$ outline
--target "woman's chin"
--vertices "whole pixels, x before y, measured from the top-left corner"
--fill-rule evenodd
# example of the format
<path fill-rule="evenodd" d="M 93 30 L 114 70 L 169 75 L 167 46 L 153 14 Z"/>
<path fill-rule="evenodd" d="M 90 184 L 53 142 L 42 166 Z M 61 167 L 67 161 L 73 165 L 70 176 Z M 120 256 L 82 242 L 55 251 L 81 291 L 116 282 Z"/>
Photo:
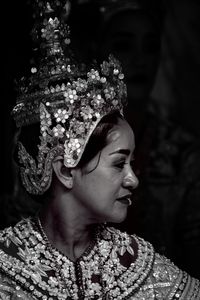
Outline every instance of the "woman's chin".
<path fill-rule="evenodd" d="M 127 215 L 127 209 L 125 213 L 125 211 L 120 213 L 120 214 L 113 215 L 107 222 L 112 223 L 121 223 L 126 219 Z"/>

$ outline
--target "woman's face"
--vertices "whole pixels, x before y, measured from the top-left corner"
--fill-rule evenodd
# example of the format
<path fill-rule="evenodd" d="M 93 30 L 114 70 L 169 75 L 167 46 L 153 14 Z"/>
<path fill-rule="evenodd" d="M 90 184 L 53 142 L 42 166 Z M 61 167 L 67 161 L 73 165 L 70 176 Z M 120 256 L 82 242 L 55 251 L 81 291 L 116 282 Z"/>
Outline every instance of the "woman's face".
<path fill-rule="evenodd" d="M 109 132 L 108 139 L 108 145 L 89 162 L 83 170 L 77 169 L 74 180 L 73 191 L 76 201 L 80 209 L 80 213 L 83 212 L 84 216 L 90 223 L 103 222 L 122 222 L 125 218 L 127 214 L 127 209 L 130 204 L 130 199 L 133 189 L 138 186 L 138 181 L 132 169 L 131 165 L 133 158 L 133 153 L 135 144 L 133 131 L 125 120 L 119 120 L 119 124 L 114 126 L 114 128 Z"/>
<path fill-rule="evenodd" d="M 129 98 L 135 105 L 139 99 L 139 101 L 148 97 L 153 85 L 158 66 L 160 55 L 160 33 L 149 16 L 141 12 L 128 11 L 117 15 L 113 18 L 105 29 L 100 49 L 101 55 L 105 56 L 112 53 L 121 61 L 127 85 Z"/>

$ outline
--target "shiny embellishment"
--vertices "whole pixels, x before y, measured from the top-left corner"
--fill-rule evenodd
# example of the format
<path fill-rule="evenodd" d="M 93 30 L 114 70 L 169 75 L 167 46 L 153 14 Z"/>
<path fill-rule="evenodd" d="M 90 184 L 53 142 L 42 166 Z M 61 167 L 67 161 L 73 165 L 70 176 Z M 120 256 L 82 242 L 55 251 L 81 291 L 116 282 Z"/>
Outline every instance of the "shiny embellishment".
<path fill-rule="evenodd" d="M 123 108 L 126 103 L 126 86 L 123 81 L 123 75 L 121 67 L 118 61 L 110 54 L 108 61 L 104 61 L 99 67 L 95 62 L 93 68 L 87 68 L 83 64 L 79 65 L 76 63 L 69 47 L 70 39 L 70 31 L 64 19 L 60 15 L 62 4 L 64 12 L 66 9 L 66 1 L 60 1 L 59 5 L 52 0 L 48 1 L 33 0 L 32 4 L 34 8 L 35 25 L 32 32 L 33 38 L 38 47 L 40 61 L 32 66 L 29 78 L 23 77 L 19 84 L 19 95 L 17 99 L 17 104 L 13 110 L 13 115 L 18 127 L 26 126 L 40 121 L 40 138 L 41 142 L 39 146 L 38 162 L 31 156 L 21 144 L 19 147 L 19 155 L 22 166 L 21 171 L 24 186 L 29 193 L 34 194 L 42 194 L 49 188 L 51 181 L 51 162 L 49 152 L 55 154 L 58 148 L 62 148 L 64 156 L 64 163 L 66 167 L 74 167 L 78 164 L 89 138 L 97 125 L 102 118 L 113 111 L 118 110 L 123 116 Z M 69 14 L 69 6 L 67 3 L 67 14 Z M 50 156 L 54 160 L 54 154 Z"/>
<path fill-rule="evenodd" d="M 0 293 L 7 293 L 11 296 L 16 294 L 15 285 L 20 293 L 26 293 L 35 299 L 41 299 L 62 300 L 67 299 L 76 300 L 80 299 L 80 294 L 86 300 L 98 299 L 103 300 L 107 299 L 124 300 L 154 300 L 155 298 L 160 300 L 167 299 L 177 299 L 198 300 L 200 296 L 200 290 L 199 281 L 192 278 L 187 274 L 178 269 L 174 264 L 164 257 L 154 253 L 152 246 L 148 243 L 134 235 L 132 236 L 112 228 L 100 226 L 97 232 L 93 245 L 75 262 L 73 262 L 56 249 L 51 246 L 48 241 L 43 235 L 34 219 L 25 219 L 19 223 L 12 229 L 0 231 Z M 6 246 L 7 240 L 12 240 L 8 248 Z M 2 286 L 2 273 L 6 279 Z M 29 299 L 28 296 L 21 299 Z"/>

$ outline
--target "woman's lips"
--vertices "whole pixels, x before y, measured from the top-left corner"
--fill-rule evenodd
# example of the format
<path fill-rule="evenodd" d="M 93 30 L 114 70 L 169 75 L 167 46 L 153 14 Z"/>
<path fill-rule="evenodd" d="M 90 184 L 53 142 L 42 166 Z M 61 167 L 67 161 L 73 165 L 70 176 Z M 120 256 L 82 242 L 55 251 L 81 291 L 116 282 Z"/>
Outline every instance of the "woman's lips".
<path fill-rule="evenodd" d="M 117 201 L 119 201 L 119 202 L 128 206 L 129 206 L 133 203 L 132 202 L 130 198 L 130 196 L 128 196 L 126 197 L 118 198 Z"/>

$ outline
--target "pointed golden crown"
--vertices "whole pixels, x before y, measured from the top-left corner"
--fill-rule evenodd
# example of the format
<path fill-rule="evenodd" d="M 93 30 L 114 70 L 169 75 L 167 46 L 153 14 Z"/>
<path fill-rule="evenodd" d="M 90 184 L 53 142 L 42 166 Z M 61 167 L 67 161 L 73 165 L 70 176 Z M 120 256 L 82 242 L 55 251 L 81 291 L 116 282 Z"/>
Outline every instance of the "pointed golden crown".
<path fill-rule="evenodd" d="M 99 67 L 96 64 L 89 68 L 82 64 L 78 64 L 74 58 L 70 46 L 70 30 L 66 23 L 66 19 L 70 11 L 70 2 L 62 0 L 52 0 L 48 1 L 44 0 L 32 0 L 35 21 L 32 32 L 32 36 L 37 45 L 36 49 L 39 54 L 39 58 L 31 68 L 30 76 L 21 78 L 19 85 L 19 95 L 17 99 L 17 103 L 12 112 L 15 120 L 18 127 L 26 126 L 36 122 L 40 122 L 41 144 L 37 146 L 39 149 L 37 161 L 29 155 L 23 145 L 19 143 L 19 157 L 22 165 L 21 170 L 22 181 L 27 191 L 33 194 L 42 194 L 47 190 L 51 182 L 52 171 L 51 162 L 58 153 L 63 154 L 64 160 L 65 167 L 74 167 L 78 164 L 90 136 L 102 117 L 117 109 L 123 115 L 123 107 L 126 102 L 126 86 L 123 81 L 124 76 L 119 63 L 114 57 L 110 56 L 108 62 L 104 61 Z"/>

